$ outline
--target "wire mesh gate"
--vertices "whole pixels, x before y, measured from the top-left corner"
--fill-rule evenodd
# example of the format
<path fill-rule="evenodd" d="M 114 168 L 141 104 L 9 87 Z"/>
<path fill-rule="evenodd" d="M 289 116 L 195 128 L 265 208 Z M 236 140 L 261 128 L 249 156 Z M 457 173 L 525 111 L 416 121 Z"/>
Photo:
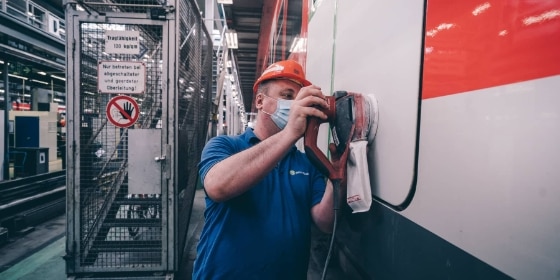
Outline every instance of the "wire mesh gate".
<path fill-rule="evenodd" d="M 67 51 L 68 134 L 67 199 L 68 208 L 67 247 L 67 274 L 74 276 L 104 276 L 167 277 L 177 270 L 182 258 L 194 193 L 198 182 L 197 163 L 205 141 L 211 107 L 212 46 L 194 0 L 120 0 L 104 1 L 66 1 Z"/>

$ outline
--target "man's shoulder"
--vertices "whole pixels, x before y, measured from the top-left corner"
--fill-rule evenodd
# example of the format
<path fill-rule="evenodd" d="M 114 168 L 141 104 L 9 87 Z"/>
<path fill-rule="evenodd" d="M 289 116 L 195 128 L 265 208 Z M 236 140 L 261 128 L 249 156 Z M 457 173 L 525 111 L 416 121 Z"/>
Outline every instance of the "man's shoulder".
<path fill-rule="evenodd" d="M 247 148 L 250 147 L 250 138 L 243 134 L 238 135 L 221 135 L 211 138 L 205 146 L 205 150 L 210 151 L 228 151 L 232 153 L 238 152 Z"/>
<path fill-rule="evenodd" d="M 252 130 L 248 129 L 248 130 L 241 134 L 235 135 L 219 135 L 212 138 L 208 141 L 213 141 L 232 142 L 237 142 L 235 141 L 242 142 L 248 142 L 252 139 L 256 137 Z"/>
<path fill-rule="evenodd" d="M 226 144 L 226 143 L 237 144 L 246 142 L 242 135 L 221 135 L 214 137 L 209 140 L 209 143 L 213 143 Z"/>

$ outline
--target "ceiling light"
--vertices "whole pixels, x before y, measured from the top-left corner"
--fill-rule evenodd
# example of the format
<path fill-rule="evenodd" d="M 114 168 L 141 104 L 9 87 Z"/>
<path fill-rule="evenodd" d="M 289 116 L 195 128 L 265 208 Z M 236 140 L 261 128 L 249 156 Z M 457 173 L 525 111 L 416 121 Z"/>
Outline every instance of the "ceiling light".
<path fill-rule="evenodd" d="M 217 0 L 217 3 L 220 4 L 233 4 L 233 0 Z"/>
<path fill-rule="evenodd" d="M 49 83 L 43 81 L 35 80 L 30 80 L 30 82 L 34 82 L 43 84 L 48 85 Z"/>
<path fill-rule="evenodd" d="M 52 78 L 54 78 L 65 81 L 65 78 L 54 75 L 51 75 Z"/>
<path fill-rule="evenodd" d="M 12 74 L 9 74 L 10 77 L 18 78 L 23 80 L 27 80 L 28 78 Z"/>

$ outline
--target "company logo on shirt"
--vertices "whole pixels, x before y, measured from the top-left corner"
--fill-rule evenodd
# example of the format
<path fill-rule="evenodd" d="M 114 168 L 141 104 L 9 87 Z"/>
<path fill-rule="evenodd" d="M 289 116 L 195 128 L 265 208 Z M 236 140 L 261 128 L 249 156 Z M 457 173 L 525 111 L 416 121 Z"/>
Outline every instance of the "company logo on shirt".
<path fill-rule="evenodd" d="M 300 171 L 290 170 L 290 175 L 296 175 L 300 174 L 301 175 L 307 176 L 310 174 L 307 172 Z"/>

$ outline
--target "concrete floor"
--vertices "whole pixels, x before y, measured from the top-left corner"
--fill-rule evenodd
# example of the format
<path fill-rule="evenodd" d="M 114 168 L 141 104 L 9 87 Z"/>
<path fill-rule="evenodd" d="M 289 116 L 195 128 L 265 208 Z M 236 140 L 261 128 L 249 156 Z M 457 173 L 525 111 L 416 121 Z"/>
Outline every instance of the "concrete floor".
<path fill-rule="evenodd" d="M 9 280 L 14 280 L 19 279 L 23 280 L 48 279 L 66 279 L 65 268 L 65 264 L 62 258 L 65 253 L 65 231 L 66 219 L 64 215 L 37 226 L 34 231 L 22 236 L 12 238 L 9 243 L 0 248 L 0 279 Z"/>

